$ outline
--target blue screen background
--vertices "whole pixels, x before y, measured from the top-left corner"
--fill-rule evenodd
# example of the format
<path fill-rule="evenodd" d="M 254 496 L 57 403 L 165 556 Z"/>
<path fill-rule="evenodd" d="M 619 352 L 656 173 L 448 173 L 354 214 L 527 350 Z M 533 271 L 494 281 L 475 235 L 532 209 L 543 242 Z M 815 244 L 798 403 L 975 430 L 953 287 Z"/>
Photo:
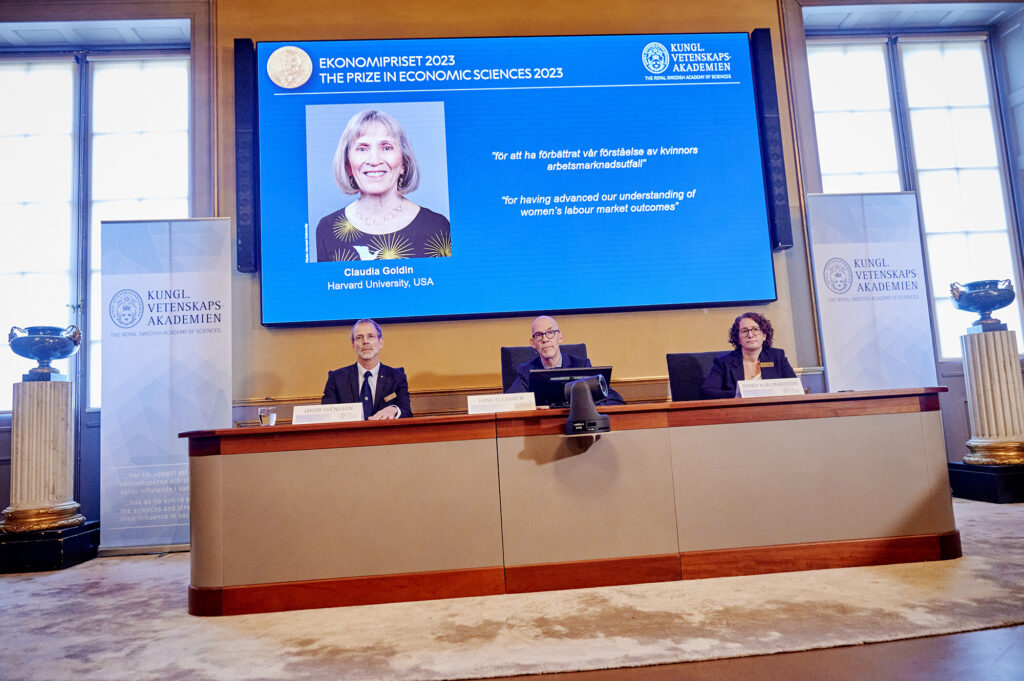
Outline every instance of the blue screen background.
<path fill-rule="evenodd" d="M 776 294 L 747 34 L 701 34 L 573 37 L 271 43 L 258 44 L 262 314 L 264 324 L 316 323 L 360 318 L 409 319 L 560 311 L 687 306 L 775 300 Z M 422 186 L 408 198 L 450 218 L 452 257 L 362 262 L 317 262 L 313 237 L 317 219 L 356 198 L 338 191 L 329 167 L 342 129 L 352 112 L 378 107 L 395 116 L 407 130 L 423 174 Z M 312 78 L 298 89 L 279 88 L 267 75 L 267 58 L 286 44 L 304 49 L 314 64 Z M 420 56 L 420 65 L 407 67 L 322 68 L 321 58 Z M 324 83 L 324 78 L 397 77 L 403 72 L 417 78 L 440 71 L 470 75 L 461 80 Z M 658 75 L 645 66 L 641 52 L 651 43 L 660 43 L 670 55 L 687 55 Z M 552 170 L 549 164 L 644 159 L 640 168 Z M 408 288 L 339 289 L 331 283 L 408 279 Z M 540 151 L 595 150 L 595 158 L 541 159 Z M 673 71 L 674 65 L 704 63 L 702 55 L 717 55 L 710 71 Z M 493 69 L 515 69 L 531 78 L 473 77 Z M 555 196 L 595 194 L 598 201 L 554 203 Z M 650 192 L 679 192 L 683 199 L 627 198 Z M 561 215 L 522 215 L 525 208 L 562 208 Z M 602 156 L 600 150 L 642 149 L 638 156 Z M 697 148 L 697 154 L 662 154 L 662 147 Z M 636 206 L 670 204 L 672 211 L 638 212 Z M 413 272 L 385 275 L 383 268 L 405 265 Z M 522 203 L 531 197 L 550 197 L 550 205 Z M 627 212 L 597 213 L 600 207 L 625 206 Z M 427 56 L 455 65 L 425 66 Z M 566 215 L 569 208 L 591 209 L 590 214 Z"/>

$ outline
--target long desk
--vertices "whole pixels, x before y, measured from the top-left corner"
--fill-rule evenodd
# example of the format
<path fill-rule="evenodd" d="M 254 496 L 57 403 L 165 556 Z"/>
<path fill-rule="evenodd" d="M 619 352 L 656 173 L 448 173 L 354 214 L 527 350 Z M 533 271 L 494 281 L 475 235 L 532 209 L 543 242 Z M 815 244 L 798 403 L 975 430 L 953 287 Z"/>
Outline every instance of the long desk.
<path fill-rule="evenodd" d="M 955 558 L 962 554 L 952 511 L 937 388 L 606 407 L 613 431 L 596 436 L 563 436 L 566 410 L 415 418 L 396 421 L 241 428 L 183 433 L 189 440 L 191 491 L 191 581 L 188 612 L 197 615 L 224 615 L 324 607 Z"/>

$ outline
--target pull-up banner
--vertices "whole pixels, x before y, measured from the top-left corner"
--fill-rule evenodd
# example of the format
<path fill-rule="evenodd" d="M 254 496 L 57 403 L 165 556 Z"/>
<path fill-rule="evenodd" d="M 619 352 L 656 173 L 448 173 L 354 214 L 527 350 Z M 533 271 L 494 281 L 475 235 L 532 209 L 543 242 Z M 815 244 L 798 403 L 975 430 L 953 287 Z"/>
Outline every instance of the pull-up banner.
<path fill-rule="evenodd" d="M 884 194 L 813 194 L 806 197 L 815 285 L 828 391 L 882 389 L 933 386 L 937 383 L 927 287 L 922 252 L 916 194 L 904 192 Z"/>
<path fill-rule="evenodd" d="M 177 436 L 181 431 L 231 427 L 231 335 L 230 280 L 232 243 L 228 218 L 102 223 L 102 301 L 101 544 L 103 548 L 176 545 L 189 543 L 189 483 L 187 442 Z"/>

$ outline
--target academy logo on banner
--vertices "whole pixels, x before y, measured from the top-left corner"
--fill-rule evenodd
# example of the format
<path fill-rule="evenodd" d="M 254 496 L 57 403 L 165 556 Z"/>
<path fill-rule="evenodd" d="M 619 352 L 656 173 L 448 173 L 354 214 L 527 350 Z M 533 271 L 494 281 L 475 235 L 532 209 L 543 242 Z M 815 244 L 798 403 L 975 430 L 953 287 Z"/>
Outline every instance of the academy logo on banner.
<path fill-rule="evenodd" d="M 849 260 L 839 257 L 830 258 L 823 267 L 820 278 L 825 287 L 833 293 L 844 297 L 836 299 L 854 302 L 890 300 L 893 294 L 912 293 L 905 299 L 916 299 L 920 298 L 913 292 L 923 291 L 923 284 L 921 280 L 920 257 L 914 257 L 911 253 L 910 262 L 896 262 L 894 267 L 885 257 L 871 257 L 853 258 Z M 902 245 L 895 247 L 897 261 L 904 257 Z M 875 251 L 885 246 L 876 244 Z"/>
<path fill-rule="evenodd" d="M 184 289 L 162 289 L 146 290 L 141 293 L 132 289 L 123 289 L 113 294 L 109 307 L 110 320 L 121 329 L 132 329 L 141 323 L 144 329 L 165 329 L 177 334 L 203 333 L 206 327 L 222 324 L 225 302 L 220 299 L 204 299 L 201 293 L 188 291 Z"/>

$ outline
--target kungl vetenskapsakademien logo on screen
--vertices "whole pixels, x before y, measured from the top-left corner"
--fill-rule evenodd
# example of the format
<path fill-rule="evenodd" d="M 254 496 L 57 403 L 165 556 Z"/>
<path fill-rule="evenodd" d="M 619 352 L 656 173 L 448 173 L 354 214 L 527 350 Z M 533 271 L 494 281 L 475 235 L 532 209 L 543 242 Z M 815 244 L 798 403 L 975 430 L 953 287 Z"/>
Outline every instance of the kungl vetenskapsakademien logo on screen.
<path fill-rule="evenodd" d="M 131 289 L 123 289 L 114 294 L 109 305 L 109 311 L 110 317 L 114 324 L 121 328 L 131 328 L 138 324 L 143 317 L 144 305 L 141 295 Z"/>
<path fill-rule="evenodd" d="M 823 270 L 823 277 L 825 285 L 832 291 L 837 294 L 843 294 L 851 288 L 853 280 L 853 271 L 849 264 L 842 258 L 831 258 L 825 264 Z"/>
<path fill-rule="evenodd" d="M 658 42 L 651 42 L 646 45 L 642 52 L 642 61 L 647 70 L 654 74 L 659 74 L 663 72 L 668 68 L 670 59 L 668 50 L 664 45 Z"/>

